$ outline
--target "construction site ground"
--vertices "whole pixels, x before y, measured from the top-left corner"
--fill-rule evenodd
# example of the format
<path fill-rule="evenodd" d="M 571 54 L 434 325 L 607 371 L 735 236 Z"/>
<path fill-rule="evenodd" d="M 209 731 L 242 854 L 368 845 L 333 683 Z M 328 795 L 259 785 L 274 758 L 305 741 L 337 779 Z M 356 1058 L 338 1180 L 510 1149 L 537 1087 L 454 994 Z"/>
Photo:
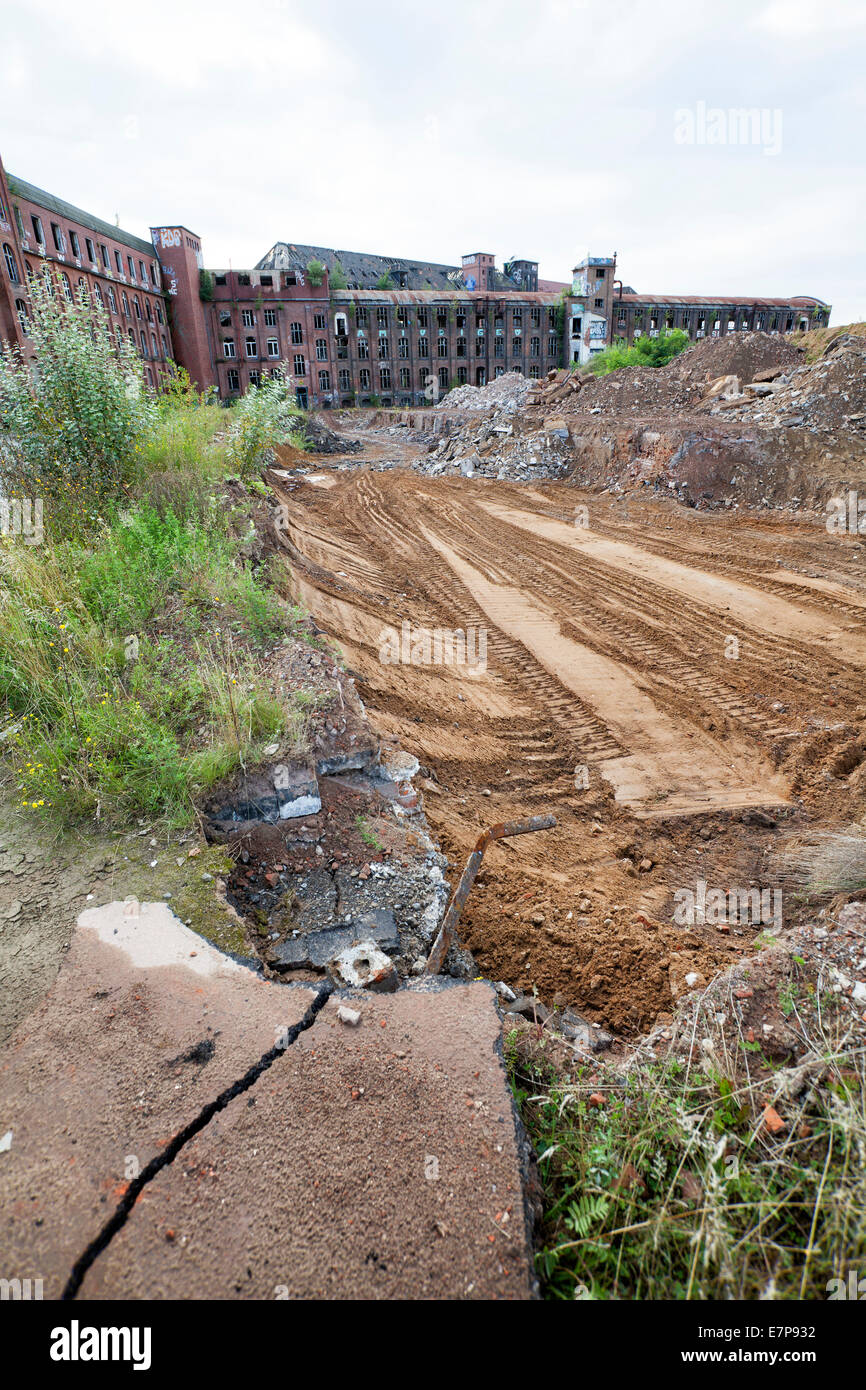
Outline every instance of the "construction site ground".
<path fill-rule="evenodd" d="M 281 451 L 267 478 L 278 506 L 270 547 L 286 560 L 283 584 L 340 652 L 380 745 L 418 763 L 399 834 L 379 825 L 365 787 L 323 781 L 324 865 L 370 894 L 384 871 L 399 880 L 410 840 L 442 851 L 451 887 L 482 830 L 499 822 L 553 812 L 556 828 L 491 844 L 458 926 L 474 976 L 430 984 L 407 959 L 397 993 L 335 996 L 291 1048 L 222 1109 L 145 1187 L 121 1229 L 84 1275 L 82 1298 L 531 1298 L 535 1293 L 531 1229 L 532 1169 L 502 1060 L 502 998 L 529 996 L 561 1016 L 568 1007 L 597 1027 L 594 1044 L 621 1050 L 669 1024 L 692 994 L 778 936 L 794 938 L 838 892 L 845 847 L 861 837 L 866 770 L 866 577 L 861 536 L 826 529 L 819 512 L 700 510 L 648 492 L 581 489 L 573 476 L 520 484 L 493 477 L 426 476 L 427 445 L 361 411 L 332 421 L 362 446 L 352 453 Z M 5 1047 L 0 1068 L 0 1175 L 4 1249 L 54 1297 L 138 1173 L 223 1090 L 237 1082 L 307 1010 L 322 973 L 285 977 L 256 973 L 229 957 L 259 950 L 243 910 L 279 874 L 298 873 L 298 896 L 318 849 L 310 840 L 294 867 L 270 830 L 235 844 L 158 843 L 149 826 L 63 850 L 3 817 L 0 898 Z M 703 883 L 715 888 L 782 890 L 782 917 L 719 925 L 676 922 L 675 895 Z M 404 631 L 484 634 L 483 660 L 474 667 L 402 659 Z M 188 859 L 210 893 L 221 874 L 229 893 L 195 911 Z M 429 899 L 413 887 L 404 903 L 418 922 Z"/>
<path fill-rule="evenodd" d="M 674 893 L 703 879 L 711 885 L 784 889 L 785 927 L 796 924 L 834 840 L 862 815 L 866 750 L 866 586 L 860 537 L 828 533 L 819 516 L 698 512 L 663 501 L 585 492 L 562 480 L 522 486 L 485 478 L 430 478 L 413 471 L 419 449 L 406 439 L 375 429 L 347 468 L 324 459 L 286 460 L 271 480 L 287 510 L 292 590 L 345 655 L 374 726 L 419 758 L 425 811 L 432 833 L 455 867 L 462 864 L 483 827 L 551 810 L 557 829 L 493 845 L 461 919 L 460 936 L 484 974 L 628 1036 L 667 1018 L 693 967 L 707 978 L 749 950 L 762 926 L 673 926 Z M 487 630 L 486 669 L 386 660 L 389 637 L 408 621 L 410 629 Z"/>

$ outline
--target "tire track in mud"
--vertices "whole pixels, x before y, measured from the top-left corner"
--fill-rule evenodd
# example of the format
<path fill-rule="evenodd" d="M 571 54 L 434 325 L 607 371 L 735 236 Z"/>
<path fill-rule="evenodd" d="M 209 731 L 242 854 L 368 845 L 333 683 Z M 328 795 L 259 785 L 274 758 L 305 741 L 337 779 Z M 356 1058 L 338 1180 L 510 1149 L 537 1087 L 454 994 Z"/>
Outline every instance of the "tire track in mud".
<path fill-rule="evenodd" d="M 460 931 L 482 969 L 520 989 L 534 983 L 548 1003 L 557 994 L 602 1024 L 630 1029 L 645 1026 L 672 1004 L 666 961 L 686 949 L 708 975 L 739 946 L 708 927 L 699 932 L 643 927 L 633 919 L 638 908 L 665 922 L 674 889 L 696 875 L 731 883 L 766 881 L 765 832 L 741 826 L 736 807 L 780 806 L 784 787 L 774 766 L 780 748 L 792 747 L 808 715 L 821 707 L 828 677 L 828 654 L 787 632 L 767 633 L 750 624 L 733 627 L 726 611 L 605 558 L 579 553 L 491 513 L 488 505 L 546 516 L 563 510 L 527 488 L 425 478 L 412 473 L 344 473 L 331 488 L 301 487 L 283 495 L 289 504 L 288 546 L 298 593 L 325 631 L 343 646 L 374 724 L 420 757 L 426 813 L 433 832 L 457 870 L 482 826 L 549 808 L 560 818 L 557 831 L 490 848 L 482 879 L 464 911 Z M 617 803 L 603 773 L 633 755 L 639 720 L 624 731 L 601 696 L 568 679 L 531 633 L 491 619 L 479 593 L 477 575 L 539 611 L 558 630 L 547 637 L 587 653 L 587 661 L 614 664 L 677 736 L 669 756 L 674 764 L 709 749 L 718 782 L 709 800 L 683 789 L 655 805 L 645 792 Z M 402 622 L 444 628 L 486 627 L 489 668 L 475 680 L 451 668 L 381 665 L 379 633 Z M 711 576 L 716 563 L 660 536 L 666 513 L 641 526 L 640 538 L 599 506 L 597 533 Z M 816 590 L 817 600 L 783 584 L 776 599 L 838 626 L 832 597 Z M 832 674 L 839 705 L 863 700 L 861 673 L 840 658 Z M 726 634 L 739 630 L 749 657 L 739 663 L 720 659 Z M 738 586 L 762 592 L 750 569 L 732 575 Z M 637 875 L 636 866 L 644 851 L 658 864 L 649 875 Z M 575 767 L 589 767 L 588 789 L 575 787 Z M 777 697 L 791 707 L 784 715 L 770 708 Z M 769 549 L 754 564 L 771 568 Z"/>

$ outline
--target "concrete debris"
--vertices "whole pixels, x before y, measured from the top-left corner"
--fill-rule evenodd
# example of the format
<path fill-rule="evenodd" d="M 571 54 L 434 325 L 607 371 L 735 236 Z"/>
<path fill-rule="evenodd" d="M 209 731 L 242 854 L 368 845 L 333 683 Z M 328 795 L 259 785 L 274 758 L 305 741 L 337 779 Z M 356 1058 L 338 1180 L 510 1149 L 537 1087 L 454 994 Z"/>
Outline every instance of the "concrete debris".
<path fill-rule="evenodd" d="M 348 1026 L 357 1027 L 361 1022 L 362 1015 L 360 1011 L 354 1010 L 342 1003 L 337 1010 L 337 1016 L 340 1021 Z"/>
<path fill-rule="evenodd" d="M 357 941 L 337 954 L 328 964 L 328 971 L 335 984 L 340 988 L 355 988 L 368 989 L 374 992 L 392 992 L 398 989 L 399 981 L 394 964 L 390 957 L 379 949 L 375 941 L 369 940 Z"/>

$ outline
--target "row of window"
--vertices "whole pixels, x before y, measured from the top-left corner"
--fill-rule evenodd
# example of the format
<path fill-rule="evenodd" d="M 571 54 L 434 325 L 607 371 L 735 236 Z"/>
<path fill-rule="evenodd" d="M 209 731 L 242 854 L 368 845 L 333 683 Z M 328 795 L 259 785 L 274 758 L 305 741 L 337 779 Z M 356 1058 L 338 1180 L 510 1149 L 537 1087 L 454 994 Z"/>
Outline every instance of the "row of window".
<path fill-rule="evenodd" d="M 130 282 L 148 289 L 148 269 L 152 288 L 159 289 L 158 268 L 157 262 L 150 262 L 147 267 L 143 259 L 138 259 L 137 265 L 132 255 L 126 253 L 126 266 L 121 251 L 115 247 L 112 254 L 107 245 L 84 236 L 86 257 L 96 269 L 100 266 L 108 273 L 116 273 L 125 279 L 127 274 Z M 79 234 L 70 228 L 67 233 L 58 223 L 50 222 L 50 228 L 54 252 L 63 258 L 70 252 L 78 260 L 83 259 Z M 31 214 L 31 223 L 34 237 L 39 250 L 45 252 L 48 246 L 42 220 L 38 214 Z M 18 229 L 23 241 L 28 241 L 29 237 L 20 210 L 16 205 L 15 212 Z"/>
<path fill-rule="evenodd" d="M 391 357 L 390 339 L 384 334 L 377 339 L 378 358 L 385 361 Z M 255 337 L 247 336 L 244 341 L 245 357 L 253 359 L 259 357 L 259 344 Z M 327 339 L 315 339 L 315 358 L 320 362 L 329 361 Z M 358 359 L 365 360 L 370 358 L 369 340 L 362 333 L 357 339 Z M 223 338 L 223 353 L 225 358 L 234 359 L 238 355 L 234 338 Z M 266 340 L 266 355 L 271 358 L 280 358 L 279 339 L 271 337 Z M 449 339 L 444 335 L 436 338 L 438 358 L 447 358 L 449 354 Z M 529 340 L 529 354 L 531 358 L 541 358 L 541 338 L 533 335 Z M 348 360 L 348 338 L 337 337 L 337 360 Z M 525 355 L 525 339 L 515 335 L 512 339 L 511 351 L 513 356 Z M 559 337 L 552 333 L 548 338 L 547 353 L 548 357 L 557 357 L 559 353 Z M 398 358 L 410 359 L 410 343 L 408 338 L 402 336 L 398 341 Z M 418 338 L 418 358 L 429 358 L 430 339 Z M 458 358 L 468 356 L 468 340 L 457 338 L 455 354 Z M 292 324 L 291 343 L 294 347 L 303 343 L 300 324 Z M 494 357 L 505 357 L 505 339 L 498 336 L 494 341 Z M 475 357 L 485 356 L 485 339 L 476 340 Z"/>
<path fill-rule="evenodd" d="M 391 368 L 383 366 L 378 370 L 378 389 L 383 392 L 392 390 L 394 383 Z M 339 369 L 337 376 L 339 392 L 347 394 L 353 392 L 352 375 L 349 369 Z M 408 391 L 412 389 L 412 374 L 409 368 L 400 368 L 397 374 L 397 384 L 400 390 Z M 372 369 L 361 368 L 358 373 L 358 389 L 363 392 L 372 390 Z M 318 388 L 320 392 L 330 392 L 332 388 L 332 375 L 329 369 L 319 369 L 318 374 Z M 294 357 L 293 377 L 307 379 L 307 361 L 299 355 Z M 451 384 L 451 375 L 447 367 L 438 370 L 438 383 L 441 390 L 448 390 Z M 227 371 L 228 391 L 233 392 L 239 390 L 239 372 L 232 368 Z M 423 368 L 418 375 L 417 388 L 424 392 L 432 379 L 432 372 Z M 456 380 L 458 384 L 467 384 L 469 377 L 467 367 L 457 367 Z M 259 385 L 260 372 L 256 369 L 249 369 L 249 380 L 251 385 Z M 476 384 L 485 385 L 486 371 L 481 367 L 476 370 Z M 532 366 L 529 376 L 537 380 L 540 375 L 539 366 Z M 504 367 L 497 367 L 496 377 L 504 375 Z"/>
<path fill-rule="evenodd" d="M 131 328 L 127 330 L 129 339 L 135 349 L 140 351 L 143 357 L 156 359 L 169 357 L 168 343 L 164 333 L 160 333 L 161 349 L 161 354 L 155 331 L 150 330 L 150 344 L 143 328 L 139 332 L 139 341 L 137 341 L 135 331 Z M 26 302 L 18 297 L 15 301 L 15 309 L 23 332 L 26 336 L 29 331 L 29 312 Z M 116 340 L 121 341 L 123 331 L 118 324 L 115 328 Z"/>
<path fill-rule="evenodd" d="M 97 281 L 92 288 L 93 299 L 99 307 L 107 306 L 115 316 L 122 312 L 123 317 L 129 318 L 134 317 L 142 322 L 144 317 L 138 295 L 132 295 L 132 307 L 125 291 L 120 292 L 120 311 L 114 287 L 109 284 L 103 289 Z M 9 279 L 14 284 L 20 284 L 21 280 L 13 250 L 8 244 L 3 243 L 3 254 Z M 164 321 L 162 307 L 159 301 L 155 301 L 153 307 L 150 298 L 145 298 L 144 305 L 146 318 L 151 324 L 156 320 L 161 326 Z M 68 302 L 73 302 L 74 296 L 70 276 L 64 271 L 59 271 L 60 288 Z M 88 293 L 85 279 L 79 275 L 77 283 L 78 294 L 86 297 Z M 28 279 L 32 280 L 36 273 L 31 263 L 24 261 Z"/>
<path fill-rule="evenodd" d="M 674 327 L 691 328 L 693 310 L 668 311 L 662 315 L 650 312 L 648 316 L 649 331 L 658 330 L 663 325 L 667 330 Z M 766 331 L 784 330 L 793 331 L 795 314 L 791 312 L 771 315 L 755 314 L 754 331 L 764 331 L 766 322 Z M 712 324 L 713 330 L 718 331 L 721 327 L 724 311 L 716 310 L 698 312 L 697 329 L 705 331 Z M 735 331 L 738 327 L 744 331 L 749 329 L 752 311 L 745 309 L 727 319 L 727 331 Z M 627 307 L 618 307 L 616 321 L 618 325 L 625 325 L 627 318 Z M 645 315 L 643 308 L 635 308 L 633 314 L 634 324 L 643 324 Z"/>

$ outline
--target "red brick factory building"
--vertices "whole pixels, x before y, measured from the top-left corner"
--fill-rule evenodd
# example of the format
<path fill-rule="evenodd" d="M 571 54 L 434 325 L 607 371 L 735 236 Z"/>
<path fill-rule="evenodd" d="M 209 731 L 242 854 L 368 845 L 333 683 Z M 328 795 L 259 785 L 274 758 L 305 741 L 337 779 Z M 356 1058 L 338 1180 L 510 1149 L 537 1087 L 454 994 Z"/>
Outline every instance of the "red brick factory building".
<path fill-rule="evenodd" d="M 180 224 L 153 226 L 150 243 L 4 171 L 0 160 L 0 282 L 0 337 L 27 352 L 28 284 L 43 261 L 50 264 L 69 298 L 83 289 L 109 317 L 115 333 L 126 333 L 143 358 L 148 383 L 154 386 L 170 359 L 184 366 L 202 389 L 213 386 L 224 400 L 241 393 L 279 362 L 288 362 L 302 406 L 423 404 L 461 383 L 482 385 L 512 369 L 537 378 L 568 361 L 584 361 L 612 342 L 629 343 L 679 327 L 694 339 L 756 329 L 773 332 L 807 331 L 828 324 L 831 308 L 821 299 L 639 295 L 616 277 L 616 256 L 587 256 L 575 267 L 571 283 L 539 279 L 537 261 L 512 259 L 499 271 L 490 252 L 467 253 L 456 266 L 277 241 L 251 270 L 205 269 L 200 236 Z"/>

